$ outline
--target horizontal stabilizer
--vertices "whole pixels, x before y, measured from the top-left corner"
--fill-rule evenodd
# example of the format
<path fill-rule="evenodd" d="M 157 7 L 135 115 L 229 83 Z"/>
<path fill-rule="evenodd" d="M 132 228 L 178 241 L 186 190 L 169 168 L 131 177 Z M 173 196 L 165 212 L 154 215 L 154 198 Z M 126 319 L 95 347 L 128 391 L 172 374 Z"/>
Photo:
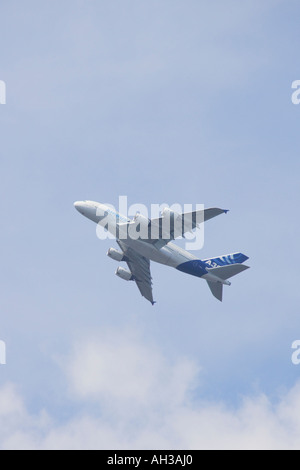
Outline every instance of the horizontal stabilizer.
<path fill-rule="evenodd" d="M 210 273 L 219 278 L 223 280 L 226 280 L 248 269 L 249 267 L 245 265 L 241 264 L 232 264 L 234 265 L 229 265 L 210 269 L 209 272 Z"/>

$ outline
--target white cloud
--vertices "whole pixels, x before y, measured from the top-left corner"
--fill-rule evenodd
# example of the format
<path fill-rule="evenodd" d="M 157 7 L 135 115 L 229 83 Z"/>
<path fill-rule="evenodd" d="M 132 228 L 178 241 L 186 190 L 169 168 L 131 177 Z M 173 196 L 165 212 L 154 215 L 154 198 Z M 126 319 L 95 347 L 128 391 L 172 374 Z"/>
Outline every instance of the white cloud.
<path fill-rule="evenodd" d="M 199 379 L 199 370 L 195 363 L 188 359 L 169 360 L 154 344 L 144 344 L 143 339 L 134 333 L 121 334 L 110 330 L 89 340 L 80 340 L 63 365 L 67 377 L 75 412 L 72 418 L 58 424 L 49 417 L 50 413 L 44 410 L 37 416 L 30 414 L 26 408 L 20 395 L 12 384 L 7 384 L 0 388 L 0 448 L 5 449 L 134 449 L 158 448 L 181 449 L 232 449 L 264 449 L 299 448 L 300 436 L 300 383 L 296 385 L 282 397 L 277 405 L 273 406 L 266 395 L 245 398 L 242 404 L 234 410 L 221 403 L 208 403 L 193 400 L 191 391 Z M 70 400 L 70 394 L 64 398 Z"/>
<path fill-rule="evenodd" d="M 35 448 L 37 441 L 39 440 L 37 436 L 41 436 L 51 425 L 51 420 L 45 411 L 43 411 L 38 415 L 33 416 L 29 414 L 20 395 L 13 384 L 8 383 L 0 388 L 0 449 L 11 449 L 11 448 L 26 449 Z"/>
<path fill-rule="evenodd" d="M 118 332 L 109 331 L 91 340 L 90 338 L 78 344 L 66 364 L 66 371 L 73 390 L 79 399 L 90 400 L 100 403 L 104 402 L 109 406 L 121 408 L 129 403 L 134 404 L 134 408 L 151 406 L 160 407 L 171 407 L 181 403 L 197 376 L 198 368 L 192 361 L 183 358 L 174 363 L 170 363 L 155 344 L 144 344 L 142 338 L 138 337 L 134 331 Z"/>

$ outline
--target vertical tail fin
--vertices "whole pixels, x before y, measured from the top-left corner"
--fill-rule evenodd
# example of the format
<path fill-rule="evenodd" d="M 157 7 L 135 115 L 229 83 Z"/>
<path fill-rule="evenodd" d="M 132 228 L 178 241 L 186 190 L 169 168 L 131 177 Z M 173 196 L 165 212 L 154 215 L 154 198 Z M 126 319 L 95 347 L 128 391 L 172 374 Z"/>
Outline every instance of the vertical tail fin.
<path fill-rule="evenodd" d="M 207 268 L 208 274 L 202 277 L 207 280 L 208 285 L 212 293 L 218 300 L 222 301 L 223 293 L 223 284 L 231 285 L 228 279 L 248 269 L 249 267 L 243 264 L 237 263 L 229 263 L 222 266 L 219 265 L 216 267 Z"/>
<path fill-rule="evenodd" d="M 223 296 L 223 284 L 219 282 L 206 281 L 212 293 L 218 300 L 222 302 Z"/>
<path fill-rule="evenodd" d="M 247 256 L 241 253 L 232 253 L 234 254 L 225 255 L 214 258 L 208 259 L 203 260 L 203 261 L 208 269 L 213 268 L 230 265 L 237 264 L 241 264 L 245 262 L 245 261 L 249 259 Z"/>

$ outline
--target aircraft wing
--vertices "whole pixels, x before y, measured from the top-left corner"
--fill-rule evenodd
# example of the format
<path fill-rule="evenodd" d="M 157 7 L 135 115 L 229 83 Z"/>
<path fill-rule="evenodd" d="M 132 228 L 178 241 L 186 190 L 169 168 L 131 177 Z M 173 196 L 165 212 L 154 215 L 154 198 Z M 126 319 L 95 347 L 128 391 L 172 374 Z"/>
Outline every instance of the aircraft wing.
<path fill-rule="evenodd" d="M 126 245 L 123 241 L 117 240 L 117 242 L 126 257 L 126 262 L 133 276 L 137 286 L 142 296 L 144 297 L 154 305 L 153 297 L 152 288 L 152 279 L 150 269 L 150 260 L 140 255 L 131 248 Z"/>
<path fill-rule="evenodd" d="M 135 229 L 137 233 L 142 231 L 141 239 L 147 242 L 155 244 L 159 249 L 171 241 L 179 237 L 184 237 L 185 233 L 189 232 L 200 226 L 201 223 L 209 220 L 223 213 L 227 213 L 227 210 L 216 208 L 209 208 L 207 209 L 179 214 L 169 211 L 163 213 L 161 217 L 149 220 L 141 216 L 136 216 L 134 220 L 127 223 L 118 224 L 120 237 L 122 239 L 125 233 L 125 239 L 131 228 Z"/>
<path fill-rule="evenodd" d="M 217 216 L 223 213 L 226 213 L 227 211 L 221 209 L 215 208 L 206 209 L 190 212 L 186 212 L 182 214 L 178 214 L 176 219 L 167 220 L 168 223 L 165 223 L 167 229 L 167 233 L 165 233 L 164 222 L 167 219 L 163 216 L 156 219 L 151 219 L 151 224 L 159 227 L 163 239 L 166 234 L 167 238 L 170 234 L 170 240 L 177 238 L 194 229 L 199 226 L 199 224 Z M 168 230 L 170 225 L 170 231 Z"/>
<path fill-rule="evenodd" d="M 202 222 L 205 222 L 223 213 L 227 213 L 227 210 L 216 208 L 209 208 L 207 209 L 190 212 L 186 212 L 182 214 L 176 214 L 172 217 L 168 216 L 162 216 L 156 219 L 151 219 L 150 226 L 152 227 L 151 234 L 155 233 L 149 240 L 150 242 L 155 244 L 159 249 L 171 241 L 179 237 L 184 237 L 185 233 L 190 232 L 196 228 L 199 227 Z M 155 237 L 157 233 L 159 236 Z"/>

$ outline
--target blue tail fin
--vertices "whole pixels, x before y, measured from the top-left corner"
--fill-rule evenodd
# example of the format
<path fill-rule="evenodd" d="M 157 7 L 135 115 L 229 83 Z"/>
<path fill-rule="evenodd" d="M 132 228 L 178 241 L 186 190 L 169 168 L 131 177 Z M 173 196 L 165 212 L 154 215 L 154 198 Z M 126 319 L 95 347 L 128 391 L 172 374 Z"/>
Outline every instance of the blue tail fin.
<path fill-rule="evenodd" d="M 225 255 L 214 258 L 203 260 L 202 260 L 205 264 L 208 269 L 214 268 L 231 265 L 244 263 L 245 261 L 249 259 L 247 256 L 241 253 L 235 253 L 233 254 Z"/>

